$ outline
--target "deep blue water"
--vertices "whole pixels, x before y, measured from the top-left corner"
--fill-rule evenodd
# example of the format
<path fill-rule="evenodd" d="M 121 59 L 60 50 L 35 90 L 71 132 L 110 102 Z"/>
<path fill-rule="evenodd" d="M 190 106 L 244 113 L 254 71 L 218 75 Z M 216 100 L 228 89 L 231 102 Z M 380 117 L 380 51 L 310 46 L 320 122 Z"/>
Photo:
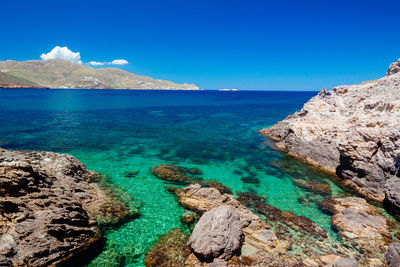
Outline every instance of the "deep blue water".
<path fill-rule="evenodd" d="M 213 91 L 151 91 L 129 90 L 15 90 L 2 89 L 0 93 L 0 146 L 7 149 L 45 150 L 72 154 L 84 163 L 88 168 L 110 176 L 113 182 L 121 186 L 140 203 L 141 217 L 126 224 L 120 228 L 106 232 L 107 247 L 91 264 L 119 265 L 122 259 L 125 265 L 142 266 L 143 255 L 154 243 L 158 237 L 174 227 L 184 228 L 179 219 L 183 211 L 174 198 L 163 187 L 167 184 L 151 175 L 150 168 L 164 162 L 203 169 L 205 179 L 216 179 L 232 189 L 235 193 L 248 191 L 267 197 L 269 203 L 279 208 L 309 217 L 334 235 L 330 228 L 328 215 L 321 213 L 314 203 L 322 197 L 292 185 L 291 178 L 310 179 L 330 183 L 334 195 L 342 191 L 323 174 L 301 163 L 274 149 L 270 140 L 259 135 L 257 130 L 271 125 L 299 109 L 317 92 L 284 92 L 250 91 L 227 92 Z M 123 174 L 128 171 L 140 171 L 136 178 L 126 178 Z M 300 203 L 299 198 L 312 200 Z M 249 182 L 243 177 L 251 177 L 253 182 Z"/>

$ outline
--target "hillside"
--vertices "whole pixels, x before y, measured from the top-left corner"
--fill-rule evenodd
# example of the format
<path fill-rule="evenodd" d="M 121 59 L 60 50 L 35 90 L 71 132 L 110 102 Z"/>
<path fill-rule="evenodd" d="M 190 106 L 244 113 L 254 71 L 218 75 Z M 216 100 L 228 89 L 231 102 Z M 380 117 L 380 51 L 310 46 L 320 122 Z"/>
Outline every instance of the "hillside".
<path fill-rule="evenodd" d="M 39 60 L 25 61 L 21 62 L 12 60 L 0 61 L 0 88 L 61 88 L 94 89 L 160 89 L 183 90 L 198 90 L 199 88 L 192 84 L 177 84 L 169 81 L 153 79 L 149 77 L 137 75 L 131 73 L 117 68 L 105 68 L 99 69 L 83 65 L 60 59 L 52 59 L 45 61 Z"/>

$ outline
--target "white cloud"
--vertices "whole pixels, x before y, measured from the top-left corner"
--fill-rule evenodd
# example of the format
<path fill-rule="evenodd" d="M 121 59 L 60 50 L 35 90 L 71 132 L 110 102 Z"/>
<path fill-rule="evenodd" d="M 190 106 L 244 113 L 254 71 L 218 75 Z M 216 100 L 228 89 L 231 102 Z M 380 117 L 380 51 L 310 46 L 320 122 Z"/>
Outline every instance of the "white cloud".
<path fill-rule="evenodd" d="M 117 59 L 113 60 L 110 64 L 115 65 L 125 65 L 129 63 L 127 60 L 121 59 Z"/>
<path fill-rule="evenodd" d="M 53 59 L 58 58 L 66 60 L 77 63 L 82 64 L 81 58 L 79 52 L 73 52 L 66 47 L 55 46 L 50 52 L 46 54 L 43 54 L 39 57 L 41 57 L 41 59 L 46 61 L 50 59 Z"/>
<path fill-rule="evenodd" d="M 103 62 L 91 61 L 87 63 L 87 64 L 95 66 L 101 66 L 106 64 Z"/>

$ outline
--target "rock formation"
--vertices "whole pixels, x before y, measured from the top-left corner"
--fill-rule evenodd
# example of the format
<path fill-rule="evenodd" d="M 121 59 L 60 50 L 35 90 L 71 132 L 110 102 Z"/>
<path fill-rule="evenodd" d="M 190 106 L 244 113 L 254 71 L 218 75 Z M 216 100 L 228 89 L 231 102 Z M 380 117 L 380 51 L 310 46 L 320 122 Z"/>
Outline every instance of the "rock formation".
<path fill-rule="evenodd" d="M 75 254 L 85 249 L 100 237 L 97 221 L 106 225 L 109 219 L 118 212 L 120 220 L 130 215 L 129 208 L 121 201 L 112 199 L 104 188 L 93 181 L 99 175 L 94 172 L 87 170 L 85 166 L 72 156 L 47 152 L 26 152 L 0 150 L 0 266 L 45 266 L 55 264 L 66 260 Z"/>
<path fill-rule="evenodd" d="M 311 266 L 338 266 L 346 266 L 345 263 L 354 264 L 355 255 L 362 263 L 367 263 L 371 266 L 379 266 L 383 262 L 372 263 L 355 251 L 330 238 L 327 232 L 305 217 L 282 211 L 265 203 L 265 199 L 249 193 L 239 193 L 240 197 L 236 199 L 230 194 L 221 194 L 216 188 L 206 188 L 196 184 L 182 189 L 176 188 L 170 191 L 175 193 L 181 205 L 186 208 L 202 215 L 188 244 L 195 253 L 190 254 L 185 261 L 186 266 Z M 244 238 L 243 243 L 238 242 L 238 235 L 232 234 L 233 241 L 226 238 L 234 225 L 239 217 Z M 254 208 L 266 217 L 265 221 L 250 210 Z M 238 254 L 232 252 L 238 243 Z M 234 214 L 233 209 L 238 214 L 238 218 Z"/>
<path fill-rule="evenodd" d="M 343 179 L 346 184 L 370 199 L 382 202 L 386 199 L 387 206 L 397 212 L 400 211 L 399 199 L 400 179 L 400 132 L 400 60 L 390 65 L 386 76 L 378 80 L 368 81 L 358 85 L 342 86 L 336 87 L 329 91 L 325 89 L 320 91 L 317 96 L 308 101 L 300 111 L 293 114 L 269 128 L 259 131 L 275 140 L 277 147 L 292 155 L 331 173 L 336 174 Z"/>
<path fill-rule="evenodd" d="M 387 247 L 392 238 L 391 232 L 395 226 L 391 221 L 384 216 L 382 214 L 377 208 L 367 203 L 365 199 L 353 197 L 348 197 L 344 198 L 329 198 L 317 204 L 326 211 L 332 214 L 331 223 L 333 227 L 337 230 L 340 237 L 346 242 L 357 249 L 365 255 L 371 258 L 379 254 L 384 254 Z"/>

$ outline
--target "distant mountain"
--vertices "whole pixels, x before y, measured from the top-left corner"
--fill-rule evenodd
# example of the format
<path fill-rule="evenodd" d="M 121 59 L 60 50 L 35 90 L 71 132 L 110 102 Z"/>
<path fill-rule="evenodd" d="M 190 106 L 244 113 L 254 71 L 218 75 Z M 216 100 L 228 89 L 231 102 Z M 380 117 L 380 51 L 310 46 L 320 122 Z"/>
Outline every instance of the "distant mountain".
<path fill-rule="evenodd" d="M 25 61 L 21 62 L 12 60 L 0 61 L 0 88 L 65 88 L 88 89 L 143 89 L 188 90 L 199 90 L 199 88 L 193 84 L 179 84 L 163 80 L 153 79 L 149 77 L 137 75 L 131 73 L 117 68 L 103 68 L 99 69 L 83 65 L 60 59 L 52 59 L 45 61 L 39 60 Z"/>

